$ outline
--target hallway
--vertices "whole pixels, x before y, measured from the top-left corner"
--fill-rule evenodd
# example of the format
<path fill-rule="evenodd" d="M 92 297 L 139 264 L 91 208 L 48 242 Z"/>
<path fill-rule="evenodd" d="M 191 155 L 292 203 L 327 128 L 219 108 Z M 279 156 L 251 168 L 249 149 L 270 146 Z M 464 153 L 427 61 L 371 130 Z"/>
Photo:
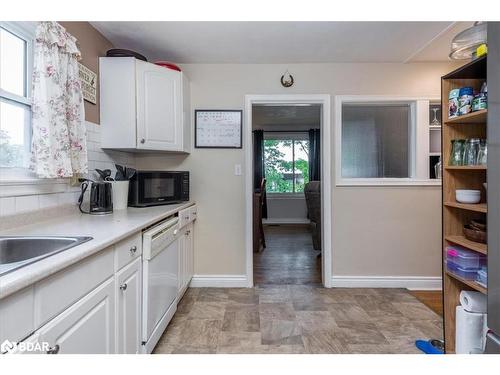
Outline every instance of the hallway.
<path fill-rule="evenodd" d="M 264 229 L 267 247 L 260 253 L 254 253 L 254 282 L 255 286 L 264 285 L 310 285 L 321 286 L 321 258 L 317 256 L 320 252 L 313 249 L 311 235 L 307 225 L 265 225 Z"/>

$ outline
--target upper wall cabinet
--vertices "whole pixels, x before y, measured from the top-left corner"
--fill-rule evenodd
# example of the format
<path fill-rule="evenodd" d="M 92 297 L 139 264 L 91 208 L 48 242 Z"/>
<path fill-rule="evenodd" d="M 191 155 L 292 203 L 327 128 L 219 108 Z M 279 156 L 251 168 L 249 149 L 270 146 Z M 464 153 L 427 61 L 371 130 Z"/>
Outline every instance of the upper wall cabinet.
<path fill-rule="evenodd" d="M 116 149 L 130 151 L 161 151 L 189 153 L 191 145 L 190 136 L 190 101 L 189 82 L 183 73 L 132 58 L 126 57 L 101 57 L 100 62 L 100 93 L 101 147 L 107 149 Z"/>

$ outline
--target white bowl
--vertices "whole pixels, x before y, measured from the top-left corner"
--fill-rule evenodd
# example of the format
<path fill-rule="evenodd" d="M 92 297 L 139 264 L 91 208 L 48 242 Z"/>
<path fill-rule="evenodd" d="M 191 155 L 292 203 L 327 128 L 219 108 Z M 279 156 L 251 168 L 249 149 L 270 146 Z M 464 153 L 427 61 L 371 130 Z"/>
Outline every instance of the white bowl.
<path fill-rule="evenodd" d="M 460 203 L 475 204 L 479 203 L 481 199 L 481 194 L 480 190 L 473 190 L 457 189 L 456 192 L 456 201 Z"/>

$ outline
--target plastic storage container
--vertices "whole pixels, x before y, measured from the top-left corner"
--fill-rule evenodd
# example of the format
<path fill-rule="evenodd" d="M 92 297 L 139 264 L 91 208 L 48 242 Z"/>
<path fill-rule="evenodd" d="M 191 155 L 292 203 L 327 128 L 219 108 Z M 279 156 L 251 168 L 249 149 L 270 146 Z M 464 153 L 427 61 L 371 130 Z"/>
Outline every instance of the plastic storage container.
<path fill-rule="evenodd" d="M 463 248 L 459 246 L 449 246 L 446 248 L 447 256 L 447 262 L 450 262 L 461 268 L 466 269 L 473 269 L 477 271 L 486 264 L 486 257 L 482 254 Z"/>
<path fill-rule="evenodd" d="M 487 286 L 487 269 L 488 268 L 484 267 L 477 271 L 476 280 L 477 282 L 485 287 Z"/>
<path fill-rule="evenodd" d="M 478 273 L 479 269 L 469 269 L 463 268 L 451 262 L 447 262 L 446 264 L 447 266 L 447 270 L 452 273 L 464 279 L 471 280 L 476 280 Z"/>

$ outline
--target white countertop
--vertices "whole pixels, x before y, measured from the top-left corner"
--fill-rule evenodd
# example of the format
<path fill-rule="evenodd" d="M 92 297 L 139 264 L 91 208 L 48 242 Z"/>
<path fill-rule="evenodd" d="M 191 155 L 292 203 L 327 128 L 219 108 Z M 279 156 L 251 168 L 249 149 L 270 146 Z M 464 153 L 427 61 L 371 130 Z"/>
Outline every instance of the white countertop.
<path fill-rule="evenodd" d="M 104 249 L 126 237 L 143 229 L 181 210 L 194 204 L 194 201 L 185 203 L 144 208 L 129 208 L 125 210 L 116 211 L 109 215 L 95 215 L 81 214 L 76 207 L 74 214 L 63 216 L 31 225 L 24 226 L 0 232 L 2 236 L 8 235 L 27 236 L 40 235 L 63 236 L 89 236 L 93 239 L 75 247 L 58 253 L 6 274 L 0 277 L 0 299 L 53 274 L 83 259 Z"/>

